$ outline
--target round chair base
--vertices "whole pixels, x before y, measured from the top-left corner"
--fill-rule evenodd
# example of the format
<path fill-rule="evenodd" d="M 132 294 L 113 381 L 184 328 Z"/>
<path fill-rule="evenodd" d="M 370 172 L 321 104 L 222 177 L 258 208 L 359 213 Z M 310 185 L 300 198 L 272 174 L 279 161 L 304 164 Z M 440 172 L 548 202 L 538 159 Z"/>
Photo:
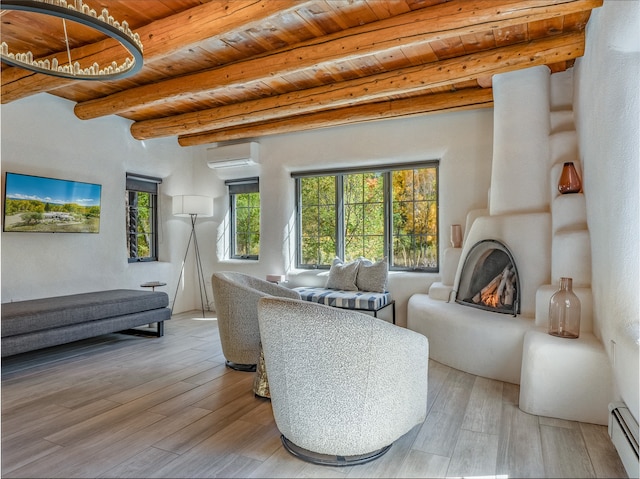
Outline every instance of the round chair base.
<path fill-rule="evenodd" d="M 255 372 L 256 370 L 256 364 L 244 364 L 236 363 L 226 360 L 225 365 L 230 368 L 238 371 L 247 372 Z"/>
<path fill-rule="evenodd" d="M 321 454 L 301 448 L 293 443 L 283 435 L 280 435 L 283 445 L 288 452 L 304 461 L 316 464 L 330 466 L 349 466 L 363 464 L 374 460 L 382 456 L 391 448 L 391 444 L 375 451 L 363 455 L 343 456 Z"/>

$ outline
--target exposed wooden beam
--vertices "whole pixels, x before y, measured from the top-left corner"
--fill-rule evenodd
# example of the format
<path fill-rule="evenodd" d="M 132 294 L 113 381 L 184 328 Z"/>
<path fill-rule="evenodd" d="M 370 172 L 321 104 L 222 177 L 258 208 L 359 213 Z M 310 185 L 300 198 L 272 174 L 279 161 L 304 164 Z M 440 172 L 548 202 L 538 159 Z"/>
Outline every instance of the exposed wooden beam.
<path fill-rule="evenodd" d="M 140 35 L 144 50 L 144 61 L 149 64 L 167 55 L 196 46 L 201 43 L 224 35 L 236 29 L 246 28 L 248 24 L 259 22 L 284 11 L 301 8 L 308 2 L 292 2 L 288 0 L 215 0 L 162 19 L 134 30 Z M 54 90 L 77 81 L 59 78 L 47 75 L 34 73 L 18 67 L 13 67 L 2 70 L 2 103 L 6 103 L 44 91 Z M 75 59 L 83 59 L 88 63 L 96 62 L 100 64 L 108 63 L 113 56 L 114 50 L 121 48 L 115 40 L 107 39 L 99 42 L 71 50 L 71 56 Z M 66 63 L 67 53 L 62 52 L 46 58 L 58 58 L 62 63 Z"/>
<path fill-rule="evenodd" d="M 182 146 L 192 146 L 234 140 L 337 126 L 363 122 L 435 113 L 439 112 L 486 108 L 493 107 L 492 89 L 466 89 L 461 91 L 441 93 L 410 98 L 373 103 L 280 119 L 274 121 L 251 124 L 208 132 L 178 136 L 178 143 Z"/>
<path fill-rule="evenodd" d="M 219 88 L 244 85 L 288 73 L 317 68 L 328 63 L 388 52 L 401 48 L 449 38 L 477 33 L 480 29 L 498 29 L 533 21 L 540 21 L 579 11 L 592 9 L 601 4 L 603 0 L 566 0 L 559 3 L 555 0 L 539 1 L 526 3 L 514 0 L 478 0 L 474 2 L 456 0 L 347 30 L 318 39 L 314 39 L 269 55 L 233 64 L 212 70 L 126 90 L 101 98 L 78 103 L 75 108 L 76 115 L 83 120 L 118 113 L 134 111 L 138 108 L 165 103 L 172 98 L 179 99 L 214 91 Z"/>
<path fill-rule="evenodd" d="M 139 140 L 174 135 L 183 135 L 255 122 L 314 112 L 322 109 L 343 107 L 376 101 L 387 95 L 414 93 L 447 84 L 453 81 L 466 81 L 493 74 L 566 60 L 582 56 L 584 52 L 584 32 L 578 32 L 472 54 L 421 66 L 393 71 L 362 78 L 296 92 L 168 117 L 136 122 L 131 125 L 131 134 Z"/>

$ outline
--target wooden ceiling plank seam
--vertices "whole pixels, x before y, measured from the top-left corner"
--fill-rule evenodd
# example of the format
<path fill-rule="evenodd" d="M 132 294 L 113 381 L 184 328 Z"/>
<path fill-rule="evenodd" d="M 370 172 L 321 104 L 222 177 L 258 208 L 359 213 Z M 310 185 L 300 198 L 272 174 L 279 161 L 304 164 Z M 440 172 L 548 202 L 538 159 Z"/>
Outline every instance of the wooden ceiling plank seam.
<path fill-rule="evenodd" d="M 198 132 L 217 127 L 230 126 L 257 120 L 314 111 L 370 101 L 383 96 L 400 92 L 414 92 L 456 81 L 475 79 L 482 76 L 579 57 L 584 53 L 584 31 L 547 39 L 536 40 L 524 45 L 519 44 L 439 62 L 378 75 L 370 77 L 259 100 L 240 103 L 217 109 L 137 122 L 130 125 L 133 137 L 141 140 L 152 138 Z"/>
<path fill-rule="evenodd" d="M 331 29 L 327 29 L 325 25 L 320 25 L 316 17 L 317 14 L 312 12 L 308 12 L 306 8 L 300 8 L 290 14 L 299 18 L 301 23 L 305 25 L 312 34 L 312 38 L 324 36 L 334 31 L 339 30 L 339 28 L 336 23 Z"/>
<path fill-rule="evenodd" d="M 473 109 L 488 108 L 493 106 L 492 89 L 475 89 L 448 93 L 441 93 L 399 100 L 393 100 L 373 103 L 315 113 L 282 118 L 271 121 L 248 124 L 236 127 L 187 135 L 180 135 L 177 142 L 182 146 L 192 146 L 234 140 L 322 128 L 340 126 L 361 122 L 389 119 L 448 111 L 456 111 L 462 109 Z"/>
<path fill-rule="evenodd" d="M 371 8 L 378 18 L 380 20 L 410 12 L 411 10 L 406 2 L 399 1 L 387 2 L 382 2 L 373 0 L 375 1 L 369 2 L 370 9 Z"/>
<path fill-rule="evenodd" d="M 343 6 L 343 2 L 339 2 L 323 0 L 327 6 L 328 10 L 332 11 L 333 15 L 334 21 L 339 27 L 341 31 L 347 30 L 363 24 L 353 20 L 352 16 L 345 12 Z M 349 6 L 349 2 L 344 2 L 345 6 Z M 365 25 L 372 22 L 365 22 Z"/>
<path fill-rule="evenodd" d="M 521 42 L 525 42 L 529 40 L 527 32 L 527 24 L 522 24 L 520 25 L 514 25 L 507 27 L 494 30 L 494 36 L 496 43 L 496 47 L 498 47 Z"/>
<path fill-rule="evenodd" d="M 380 54 L 386 50 L 406 47 L 407 44 L 427 43 L 437 38 L 445 38 L 441 26 L 436 26 L 436 32 L 417 33 L 430 25 L 423 25 L 419 19 L 423 17 L 423 11 L 411 12 L 403 23 L 403 29 L 399 31 L 387 28 L 386 19 L 381 31 L 372 33 L 368 31 L 361 35 L 353 32 L 343 32 L 332 36 L 318 45 L 320 40 L 316 39 L 263 58 L 246 60 L 212 70 L 193 74 L 182 78 L 174 78 L 155 84 L 143 86 L 79 104 L 75 108 L 76 115 L 82 119 L 89 119 L 133 109 L 137 106 L 148 106 L 154 103 L 164 103 L 170 98 L 190 95 L 202 90 L 226 86 L 235 82 L 240 83 L 266 76 L 282 75 L 290 71 L 318 67 L 323 63 L 347 59 L 351 56 L 360 56 L 373 53 Z M 463 33 L 471 33 L 478 28 L 474 25 L 469 26 L 460 16 L 457 23 L 448 21 L 452 28 L 449 32 L 452 37 L 456 37 Z M 483 22 L 498 10 L 503 18 L 508 15 L 500 9 L 498 2 L 490 2 L 490 6 L 485 5 L 480 16 Z M 500 23 L 490 22 L 490 28 L 497 28 L 516 23 L 521 19 L 508 17 Z M 585 8 L 600 0 L 576 0 L 576 7 Z M 528 15 L 528 18 L 543 18 L 539 15 L 554 15 L 558 12 L 552 6 L 542 14 Z M 343 40 L 347 36 L 350 40 L 351 48 L 345 51 Z M 403 43 L 400 39 L 410 38 L 414 41 Z M 398 19 L 393 17 L 393 25 L 398 25 Z M 562 12 L 566 12 L 566 5 L 562 4 Z M 406 26 L 411 26 L 408 33 Z M 541 7 L 536 3 L 536 9 Z M 514 3 L 510 0 L 506 4 Z"/>

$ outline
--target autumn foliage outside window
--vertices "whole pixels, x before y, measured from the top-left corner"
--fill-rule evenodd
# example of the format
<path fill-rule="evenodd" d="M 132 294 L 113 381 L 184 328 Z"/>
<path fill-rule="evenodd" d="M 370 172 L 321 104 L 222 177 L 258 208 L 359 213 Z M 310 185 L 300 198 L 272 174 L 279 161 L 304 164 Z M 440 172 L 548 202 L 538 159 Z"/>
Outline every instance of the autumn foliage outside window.
<path fill-rule="evenodd" d="M 389 167 L 368 171 L 357 171 L 341 173 L 295 175 L 298 195 L 298 268 L 328 268 L 336 255 L 348 262 L 361 256 L 374 260 L 387 258 L 391 269 L 401 270 L 438 271 L 438 165 L 436 161 L 409 167 L 405 165 L 399 169 Z"/>

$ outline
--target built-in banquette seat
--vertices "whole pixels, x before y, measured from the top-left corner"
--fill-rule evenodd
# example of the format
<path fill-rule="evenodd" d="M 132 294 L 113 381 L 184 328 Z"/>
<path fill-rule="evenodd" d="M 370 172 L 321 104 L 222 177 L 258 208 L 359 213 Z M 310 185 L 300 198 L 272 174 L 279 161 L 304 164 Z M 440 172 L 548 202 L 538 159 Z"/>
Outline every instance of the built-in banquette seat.
<path fill-rule="evenodd" d="M 362 258 L 346 263 L 337 258 L 332 263 L 327 280 L 323 287 L 313 286 L 302 286 L 293 288 L 298 292 L 303 300 L 334 307 L 373 313 L 373 317 L 378 317 L 378 312 L 390 306 L 392 310 L 392 323 L 396 324 L 395 313 L 395 301 L 388 290 L 388 266 L 385 259 L 375 262 Z"/>

